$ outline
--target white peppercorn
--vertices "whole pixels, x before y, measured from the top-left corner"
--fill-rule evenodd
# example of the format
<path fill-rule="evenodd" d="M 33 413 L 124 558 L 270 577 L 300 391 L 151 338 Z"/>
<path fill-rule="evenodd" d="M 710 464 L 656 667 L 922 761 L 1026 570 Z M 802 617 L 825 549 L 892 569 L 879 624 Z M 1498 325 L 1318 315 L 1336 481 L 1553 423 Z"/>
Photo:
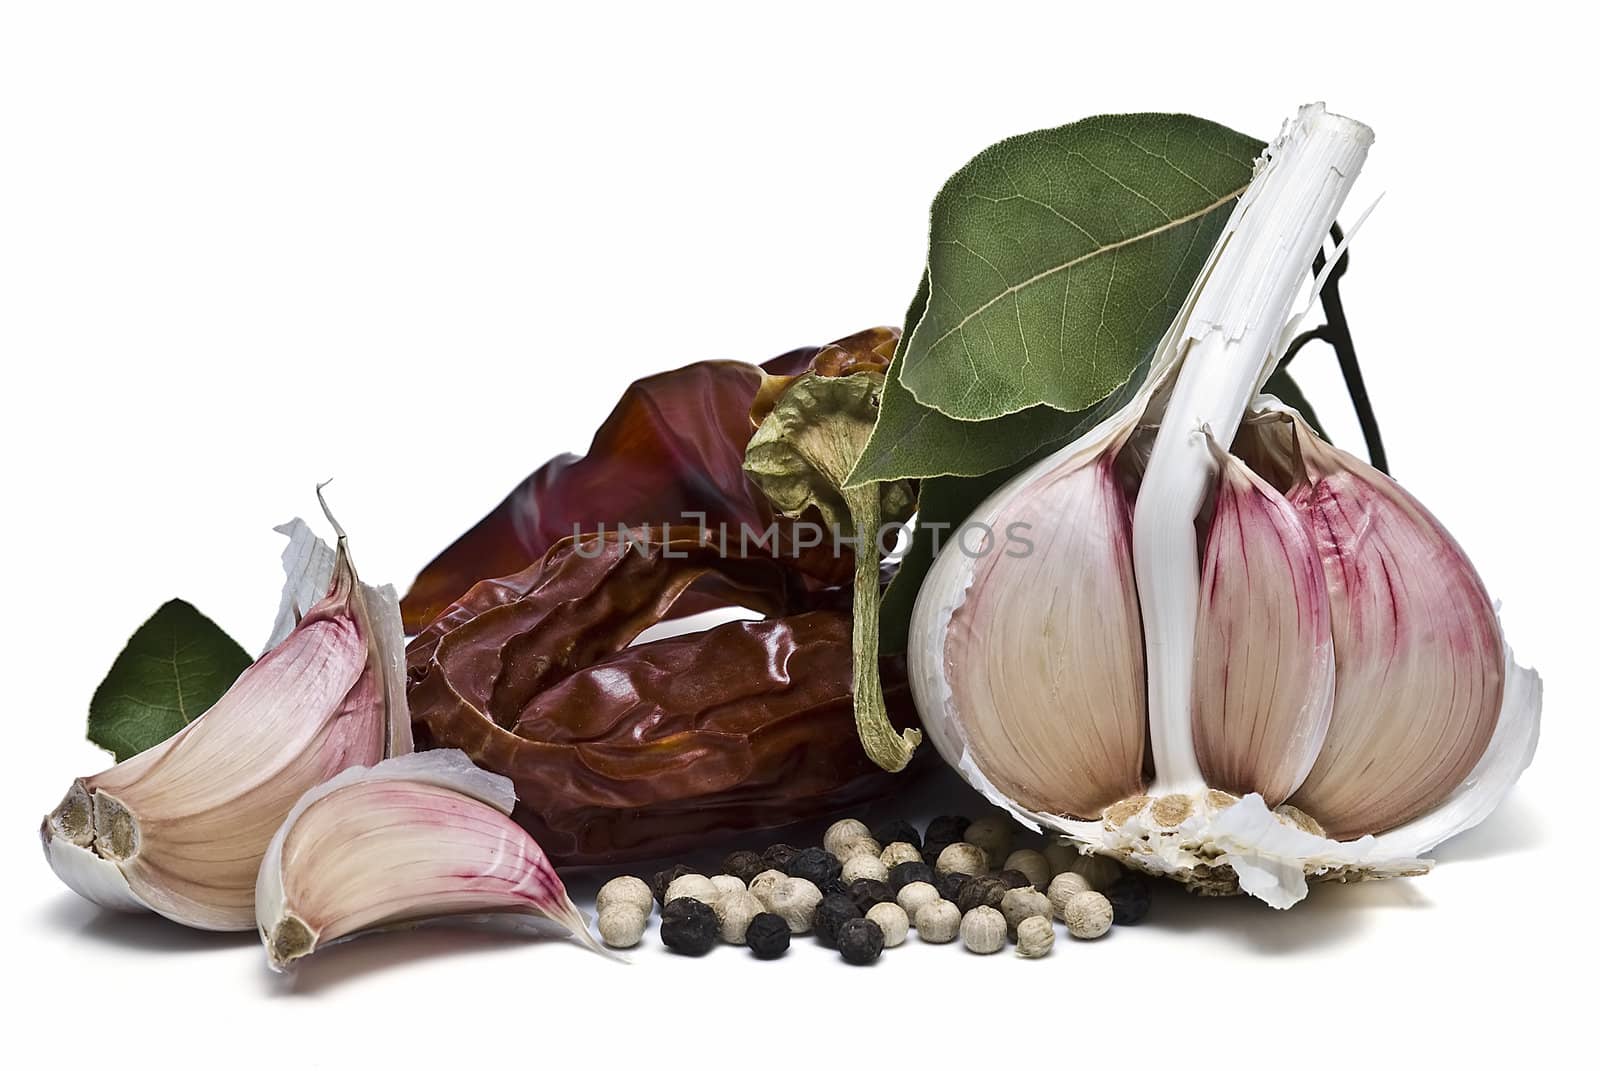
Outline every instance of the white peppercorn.
<path fill-rule="evenodd" d="M 1048 919 L 1052 913 L 1052 906 L 1047 896 L 1030 886 L 1010 890 L 1005 893 L 1000 906 L 1000 911 L 1005 920 L 1008 930 L 1014 933 L 1022 920 L 1031 917 L 1042 916 Z"/>
<path fill-rule="evenodd" d="M 1001 869 L 1001 863 L 1011 851 L 1014 837 L 1014 824 L 1006 815 L 990 814 L 974 820 L 968 827 L 962 841 L 984 849 L 988 869 Z"/>
<path fill-rule="evenodd" d="M 941 898 L 936 888 L 928 882 L 913 882 L 904 886 L 896 896 L 896 902 L 906 913 L 910 919 L 915 920 L 920 908 L 928 904 L 936 902 Z"/>
<path fill-rule="evenodd" d="M 731 892 L 721 897 L 713 907 L 720 926 L 722 940 L 728 944 L 741 945 L 745 944 L 745 935 L 751 921 L 765 910 L 765 905 L 753 894 L 742 888 L 735 892 Z"/>
<path fill-rule="evenodd" d="M 930 943 L 942 944 L 952 942 L 958 934 L 961 921 L 960 909 L 950 901 L 938 899 L 920 906 L 912 917 L 921 939 Z"/>
<path fill-rule="evenodd" d="M 988 906 L 979 906 L 966 913 L 960 923 L 960 937 L 969 951 L 985 955 L 1000 951 L 1006 945 L 1007 933 L 1007 924 L 1003 914 Z"/>
<path fill-rule="evenodd" d="M 614 901 L 598 912 L 597 927 L 602 941 L 609 947 L 620 949 L 632 948 L 640 942 L 648 922 L 648 914 L 635 903 L 624 901 Z"/>
<path fill-rule="evenodd" d="M 1057 918 L 1064 919 L 1065 905 L 1070 898 L 1079 893 L 1091 891 L 1087 882 L 1081 875 L 1069 871 L 1057 874 L 1050 882 L 1047 892 L 1047 897 Z"/>
<path fill-rule="evenodd" d="M 787 879 L 788 875 L 778 869 L 770 869 L 761 872 L 751 880 L 748 889 L 770 912 L 771 908 L 770 898 L 777 885 Z"/>
<path fill-rule="evenodd" d="M 1042 890 L 1047 886 L 1051 878 L 1050 864 L 1041 852 L 1031 849 L 1020 849 L 1009 853 L 1000 869 L 1007 870 L 1017 870 L 1023 873 L 1034 886 Z"/>
<path fill-rule="evenodd" d="M 1053 947 L 1055 939 L 1055 930 L 1051 921 L 1041 916 L 1032 916 L 1022 921 L 1017 928 L 1017 955 L 1023 958 L 1041 958 L 1049 954 Z"/>
<path fill-rule="evenodd" d="M 840 879 L 847 885 L 854 881 L 864 879 L 887 882 L 888 869 L 876 854 L 863 854 L 850 857 L 844 861 Z"/>
<path fill-rule="evenodd" d="M 769 910 L 783 918 L 793 934 L 803 934 L 810 931 L 817 908 L 824 896 L 815 884 L 803 878 L 786 877 L 773 888 L 767 902 Z"/>
<path fill-rule="evenodd" d="M 1052 876 L 1069 871 L 1072 863 L 1078 859 L 1080 854 L 1076 848 L 1068 842 L 1058 840 L 1047 844 L 1042 853 L 1049 863 Z"/>
<path fill-rule="evenodd" d="M 866 913 L 865 917 L 879 926 L 884 938 L 884 947 L 889 948 L 896 947 L 905 941 L 909 930 L 910 921 L 905 910 L 895 903 L 889 902 L 881 902 L 872 906 Z"/>
<path fill-rule="evenodd" d="M 745 883 L 735 876 L 725 874 L 711 875 L 710 880 L 717 890 L 718 899 L 734 893 L 741 893 L 747 891 Z"/>
<path fill-rule="evenodd" d="M 1091 889 L 1099 891 L 1107 888 L 1124 874 L 1124 869 L 1113 859 L 1107 856 L 1089 855 L 1082 855 L 1071 866 L 1071 872 L 1081 875 L 1088 883 Z"/>
<path fill-rule="evenodd" d="M 862 822 L 856 819 L 843 819 L 833 823 L 825 832 L 822 841 L 822 848 L 838 857 L 840 849 L 853 840 L 870 837 L 870 829 Z"/>
<path fill-rule="evenodd" d="M 685 874 L 673 880 L 668 886 L 663 899 L 663 905 L 681 897 L 689 897 L 711 906 L 720 898 L 721 892 L 711 879 L 699 874 Z"/>
<path fill-rule="evenodd" d="M 833 852 L 834 856 L 841 863 L 847 862 L 851 859 L 860 856 L 869 856 L 875 859 L 879 857 L 882 851 L 882 846 L 874 839 L 870 837 L 858 837 L 844 843 Z"/>
<path fill-rule="evenodd" d="M 619 904 L 631 904 L 647 915 L 653 910 L 654 901 L 652 892 L 647 882 L 635 876 L 620 876 L 605 883 L 598 892 L 595 905 L 597 913 L 604 913 L 609 907 Z"/>
<path fill-rule="evenodd" d="M 1092 939 L 1100 937 L 1110 929 L 1113 918 L 1113 909 L 1109 900 L 1099 892 L 1090 891 L 1076 894 L 1066 902 L 1063 912 L 1063 919 L 1071 936 L 1083 939 Z"/>
<path fill-rule="evenodd" d="M 899 841 L 891 843 L 884 848 L 880 855 L 880 859 L 887 868 L 891 868 L 901 863 L 912 862 L 924 862 L 923 857 L 919 848 L 908 842 Z"/>
<path fill-rule="evenodd" d="M 985 851 L 977 846 L 968 842 L 957 842 L 949 845 L 941 851 L 937 859 L 936 870 L 941 873 L 953 872 L 973 876 L 986 874 L 989 868 Z"/>

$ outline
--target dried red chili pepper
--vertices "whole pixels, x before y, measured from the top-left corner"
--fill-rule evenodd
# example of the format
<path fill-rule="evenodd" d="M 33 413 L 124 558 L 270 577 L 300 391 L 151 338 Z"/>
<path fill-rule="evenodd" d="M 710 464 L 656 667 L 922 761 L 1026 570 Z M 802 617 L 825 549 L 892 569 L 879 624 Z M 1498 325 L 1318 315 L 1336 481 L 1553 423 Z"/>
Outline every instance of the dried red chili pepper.
<path fill-rule="evenodd" d="M 888 791 L 896 781 L 870 763 L 857 742 L 852 712 L 850 619 L 845 613 L 822 609 L 774 619 L 732 622 L 700 633 L 626 646 L 697 579 L 712 572 L 743 586 L 762 579 L 748 572 L 762 563 L 724 558 L 677 532 L 671 540 L 638 547 L 609 532 L 563 543 L 514 586 L 477 587 L 474 606 L 448 612 L 409 648 L 412 715 L 421 744 L 463 748 L 478 764 L 512 778 L 520 798 L 515 816 L 560 864 L 610 863 L 674 852 L 725 833 L 783 825 L 823 814 Z M 897 720 L 909 725 L 911 707 L 903 672 L 887 666 L 886 691 Z"/>
<path fill-rule="evenodd" d="M 644 533 L 608 533 L 561 541 L 534 565 L 509 576 L 478 582 L 412 639 L 407 648 L 408 679 L 415 683 L 425 672 L 443 636 L 494 611 L 559 620 L 558 626 L 547 627 L 543 635 L 574 646 L 566 661 L 582 664 L 583 652 L 609 653 L 624 647 L 642 631 L 667 615 L 690 585 L 714 575 L 727 598 L 723 606 L 738 606 L 769 614 L 782 611 L 786 604 L 786 572 L 779 562 L 761 558 L 724 558 L 693 528 L 657 528 L 652 542 Z M 629 550 L 629 539 L 636 534 L 640 541 Z M 500 609 L 516 604 L 516 611 Z"/>
<path fill-rule="evenodd" d="M 736 361 L 706 361 L 632 383 L 596 434 L 587 456 L 561 455 L 539 468 L 478 523 L 424 568 L 401 603 L 406 631 L 418 632 L 480 579 L 508 577 L 535 564 L 558 540 L 605 526 L 682 524 L 685 513 L 703 513 L 711 530 L 725 526 L 735 541 L 741 525 L 762 533 L 776 520 L 766 498 L 746 477 L 741 466 L 753 427 L 749 414 L 765 381 L 780 385 L 818 362 L 836 375 L 866 367 L 885 367 L 898 332 L 880 327 L 820 348 L 797 349 L 758 366 Z M 852 562 L 826 546 L 798 550 L 791 523 L 779 518 L 779 554 L 802 575 L 790 584 L 793 591 L 822 589 L 849 582 Z M 692 595 L 677 602 L 678 615 L 728 603 L 732 594 L 715 574 L 701 579 Z"/>

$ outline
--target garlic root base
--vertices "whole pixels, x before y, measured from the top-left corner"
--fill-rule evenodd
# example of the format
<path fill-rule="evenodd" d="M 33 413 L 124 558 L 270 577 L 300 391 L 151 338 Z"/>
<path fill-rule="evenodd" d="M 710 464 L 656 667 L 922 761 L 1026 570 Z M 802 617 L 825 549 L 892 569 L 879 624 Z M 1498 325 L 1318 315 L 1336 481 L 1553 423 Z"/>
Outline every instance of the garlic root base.
<path fill-rule="evenodd" d="M 1287 909 L 1307 896 L 1308 880 L 1349 882 L 1425 874 L 1432 868 L 1431 860 L 1383 854 L 1373 836 L 1346 842 L 1330 841 L 1311 817 L 1288 804 L 1270 811 L 1258 793 L 1237 797 L 1216 789 L 1196 793 L 1130 797 L 1107 808 L 1101 821 L 1057 820 L 1053 825 L 1084 852 L 1108 856 L 1133 869 L 1178 881 L 1195 894 L 1209 896 L 1252 895 L 1278 909 Z"/>

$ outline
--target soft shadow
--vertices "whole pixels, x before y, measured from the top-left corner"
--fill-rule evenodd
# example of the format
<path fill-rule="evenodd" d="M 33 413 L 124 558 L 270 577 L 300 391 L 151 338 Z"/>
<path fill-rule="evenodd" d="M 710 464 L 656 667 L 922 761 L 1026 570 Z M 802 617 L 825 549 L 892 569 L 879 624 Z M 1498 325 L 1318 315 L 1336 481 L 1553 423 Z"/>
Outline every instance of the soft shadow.
<path fill-rule="evenodd" d="M 1373 911 L 1385 909 L 1427 910 L 1432 904 L 1408 879 L 1347 884 L 1312 883 L 1307 899 L 1286 912 L 1274 909 L 1250 896 L 1218 898 L 1193 896 L 1171 882 L 1157 882 L 1150 918 L 1139 927 L 1182 935 L 1220 936 L 1254 952 L 1267 956 L 1290 955 L 1356 938 L 1371 925 Z"/>
<path fill-rule="evenodd" d="M 593 954 L 575 945 L 569 938 L 523 933 L 510 933 L 502 928 L 441 925 L 375 933 L 328 947 L 301 961 L 294 971 L 280 976 L 263 970 L 263 989 L 272 997 L 311 997 L 336 988 L 348 982 L 401 966 L 411 966 L 430 960 L 487 955 L 495 952 L 512 953 L 529 944 L 570 944 L 574 953 Z"/>
<path fill-rule="evenodd" d="M 1544 829 L 1537 813 L 1520 794 L 1513 793 L 1500 807 L 1478 826 L 1446 842 L 1427 854 L 1442 863 L 1484 860 L 1536 849 L 1544 843 Z"/>
<path fill-rule="evenodd" d="M 126 913 L 104 909 L 67 893 L 53 898 L 41 913 L 39 928 L 109 943 L 129 950 L 162 953 L 198 953 L 230 949 L 260 943 L 254 932 L 222 933 L 190 929 L 152 913 Z"/>

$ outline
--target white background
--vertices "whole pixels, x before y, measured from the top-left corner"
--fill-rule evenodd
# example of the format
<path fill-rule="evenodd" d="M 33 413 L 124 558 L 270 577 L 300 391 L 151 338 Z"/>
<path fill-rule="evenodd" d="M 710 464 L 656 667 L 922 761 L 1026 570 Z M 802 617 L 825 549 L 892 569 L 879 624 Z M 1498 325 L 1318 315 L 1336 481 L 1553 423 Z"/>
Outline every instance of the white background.
<path fill-rule="evenodd" d="M 1380 1063 L 1533 1056 L 1571 1037 L 1592 966 L 1594 490 L 1593 32 L 1557 6 L 1413 13 L 1412 5 L 1082 5 L 880 10 L 826 4 L 548 11 L 529 5 L 7 4 L 0 28 L 0 366 L 4 372 L 6 774 L 3 778 L 7 1047 L 77 1064 L 91 1045 L 123 1067 L 340 1066 L 383 1052 L 402 1065 L 510 1066 L 921 1062 Z M 400 583 L 551 453 L 578 449 L 633 377 L 705 357 L 757 358 L 901 318 L 925 255 L 926 206 L 948 173 L 1000 137 L 1105 111 L 1188 110 L 1264 137 L 1311 98 L 1372 124 L 1379 138 L 1352 205 L 1388 194 L 1355 246 L 1346 301 L 1397 474 L 1453 529 L 1504 606 L 1508 637 L 1547 679 L 1544 740 L 1536 762 L 1500 814 L 1443 850 L 1431 877 L 1357 888 L 1321 888 L 1292 912 L 1163 895 L 1148 925 L 1032 963 L 910 946 L 859 972 L 812 946 L 771 965 L 728 947 L 695 962 L 648 951 L 623 968 L 569 946 L 437 932 L 359 941 L 312 963 L 293 987 L 269 977 L 254 938 L 192 934 L 156 919 L 104 916 L 57 885 L 33 841 L 39 815 L 105 757 L 81 739 L 87 698 L 129 633 L 165 598 L 188 597 L 253 650 L 266 635 L 278 593 L 276 522 L 313 511 L 312 485 L 324 477 L 366 577 Z M 1356 441 L 1325 350 L 1296 366 L 1338 440 Z"/>

